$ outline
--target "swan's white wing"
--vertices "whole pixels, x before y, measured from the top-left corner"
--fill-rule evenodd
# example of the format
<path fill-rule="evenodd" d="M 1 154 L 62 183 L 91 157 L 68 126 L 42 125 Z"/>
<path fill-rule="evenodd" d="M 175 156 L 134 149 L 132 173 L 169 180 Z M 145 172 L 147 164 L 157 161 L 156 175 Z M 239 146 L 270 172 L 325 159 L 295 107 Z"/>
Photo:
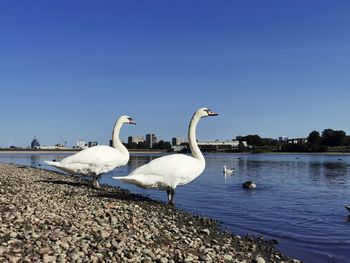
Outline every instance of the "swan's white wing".
<path fill-rule="evenodd" d="M 116 149 L 108 146 L 101 145 L 85 149 L 71 156 L 64 158 L 61 162 L 55 163 L 47 163 L 49 164 L 70 173 L 89 175 L 104 173 L 108 172 L 117 167 L 127 164 L 129 159 L 129 155 L 124 155 Z"/>
<path fill-rule="evenodd" d="M 136 169 L 126 177 L 113 177 L 126 182 L 131 183 L 143 188 L 158 188 L 162 189 L 170 187 L 175 188 L 179 185 L 182 185 L 188 183 L 194 179 L 202 173 L 204 169 L 205 165 L 198 160 L 190 156 L 185 155 L 181 154 L 175 154 L 171 155 L 165 156 L 156 159 Z"/>
<path fill-rule="evenodd" d="M 82 163 L 95 165 L 104 164 L 115 164 L 120 163 L 120 165 L 125 165 L 128 160 L 125 160 L 125 156 L 121 152 L 114 148 L 108 146 L 100 145 L 85 149 L 75 154 L 65 158 L 60 162 L 63 164 Z"/>

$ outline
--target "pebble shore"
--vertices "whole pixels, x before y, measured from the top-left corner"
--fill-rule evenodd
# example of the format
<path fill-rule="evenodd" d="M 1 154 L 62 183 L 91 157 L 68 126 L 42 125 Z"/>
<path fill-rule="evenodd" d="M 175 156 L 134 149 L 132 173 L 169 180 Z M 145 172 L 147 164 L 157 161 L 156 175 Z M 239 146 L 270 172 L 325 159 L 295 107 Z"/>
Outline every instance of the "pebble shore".
<path fill-rule="evenodd" d="M 93 189 L 88 182 L 79 182 L 76 178 L 59 173 L 20 165 L 0 163 L 0 262 L 156 262 L 165 263 L 170 262 L 255 262 L 259 263 L 270 262 L 301 262 L 285 256 L 275 249 L 276 240 L 267 241 L 262 238 L 249 236 L 242 237 L 222 231 L 216 221 L 200 217 L 187 213 L 140 195 L 136 195 L 124 189 L 104 186 L 100 189 Z"/>

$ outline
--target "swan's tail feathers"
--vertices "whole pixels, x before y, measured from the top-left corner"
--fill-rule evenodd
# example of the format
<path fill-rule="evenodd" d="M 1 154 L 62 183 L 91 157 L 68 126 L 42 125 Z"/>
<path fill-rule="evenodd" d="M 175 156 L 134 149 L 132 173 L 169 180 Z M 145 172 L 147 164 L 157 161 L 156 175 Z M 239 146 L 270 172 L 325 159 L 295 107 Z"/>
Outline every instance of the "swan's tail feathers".
<path fill-rule="evenodd" d="M 148 175 L 139 174 L 137 175 L 130 175 L 122 177 L 114 177 L 112 178 L 118 180 L 131 184 L 133 184 L 141 188 L 147 189 L 148 188 L 163 188 L 170 187 L 162 181 L 160 177 L 156 176 L 152 176 Z"/>
<path fill-rule="evenodd" d="M 126 176 L 122 177 L 111 177 L 114 179 L 122 181 L 126 183 L 133 184 L 139 187 L 143 188 L 147 188 L 147 186 L 146 186 L 141 182 L 135 178 L 129 176 Z"/>

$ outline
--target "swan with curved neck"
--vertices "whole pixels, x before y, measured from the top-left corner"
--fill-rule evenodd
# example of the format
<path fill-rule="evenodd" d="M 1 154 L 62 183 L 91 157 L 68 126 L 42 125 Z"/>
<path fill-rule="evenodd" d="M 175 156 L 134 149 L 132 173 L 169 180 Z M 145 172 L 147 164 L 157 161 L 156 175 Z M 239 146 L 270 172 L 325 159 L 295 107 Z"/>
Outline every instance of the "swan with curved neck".
<path fill-rule="evenodd" d="M 165 190 L 167 191 L 169 204 L 174 204 L 174 196 L 176 187 L 182 185 L 188 184 L 200 175 L 205 170 L 205 160 L 198 146 L 196 138 L 196 127 L 201 118 L 206 117 L 219 115 L 206 108 L 199 108 L 194 114 L 189 125 L 188 134 L 189 146 L 191 150 L 192 156 L 181 154 L 176 154 L 164 156 L 153 160 L 150 162 L 136 169 L 126 177 L 114 177 L 112 178 L 136 185 L 142 188 L 147 188 Z"/>
<path fill-rule="evenodd" d="M 113 147 L 102 145 L 94 146 L 83 150 L 75 154 L 65 158 L 59 162 L 43 161 L 47 164 L 74 175 L 93 176 L 93 185 L 95 188 L 99 188 L 99 179 L 103 173 L 106 173 L 116 168 L 127 164 L 129 160 L 129 153 L 125 146 L 121 142 L 119 138 L 119 133 L 123 124 L 136 124 L 130 116 L 123 115 L 115 123 L 112 136 Z"/>

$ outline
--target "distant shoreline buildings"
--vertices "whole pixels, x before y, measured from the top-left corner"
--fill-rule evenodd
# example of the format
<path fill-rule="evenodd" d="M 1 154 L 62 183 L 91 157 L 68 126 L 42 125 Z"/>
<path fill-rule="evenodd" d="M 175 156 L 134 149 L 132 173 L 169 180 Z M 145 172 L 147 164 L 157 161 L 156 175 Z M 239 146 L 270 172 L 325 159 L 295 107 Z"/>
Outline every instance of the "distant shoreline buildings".
<path fill-rule="evenodd" d="M 169 145 L 168 150 L 173 150 L 171 151 L 178 152 L 188 150 L 188 143 L 186 139 L 179 137 L 172 137 L 171 142 L 166 142 L 162 140 L 158 140 L 157 136 L 153 133 L 149 133 L 144 136 L 129 136 L 127 143 L 128 146 L 141 144 L 142 147 L 149 149 L 151 149 L 155 146 L 159 146 L 160 143 L 164 144 Z M 225 141 L 217 140 L 214 141 L 199 141 L 198 145 L 201 150 L 206 152 L 219 151 L 228 151 L 238 149 L 241 143 L 245 147 L 249 147 L 245 141 L 233 140 L 227 140 Z M 41 146 L 37 138 L 35 136 L 31 142 L 31 149 L 71 149 L 61 144 L 57 144 L 53 146 Z M 72 147 L 72 149 L 81 150 L 98 145 L 98 141 L 86 141 L 80 139 L 76 141 L 76 145 Z M 114 141 L 110 140 L 108 145 L 113 146 L 113 142 Z"/>
<path fill-rule="evenodd" d="M 189 147 L 188 142 L 185 138 L 179 137 L 175 137 L 171 138 L 171 141 L 166 141 L 158 139 L 157 135 L 153 133 L 149 133 L 144 136 L 129 136 L 127 139 L 126 147 L 130 149 L 154 149 L 171 151 L 176 152 L 189 152 Z M 246 136 L 238 136 L 234 139 L 228 140 L 206 140 L 198 141 L 199 148 L 204 152 L 227 152 L 242 151 L 262 147 L 259 143 L 256 144 L 251 140 L 257 137 L 261 140 L 260 136 L 254 135 L 250 135 Z M 64 144 L 59 143 L 52 146 L 45 146 L 41 145 L 37 137 L 34 137 L 31 142 L 29 147 L 26 148 L 46 150 L 81 150 L 98 145 L 98 141 L 88 141 L 80 139 L 76 141 L 75 145 L 71 147 L 66 147 L 66 142 L 60 137 Z M 278 149 L 281 145 L 288 144 L 292 145 L 307 144 L 309 139 L 305 138 L 294 138 L 292 139 L 282 136 L 276 139 L 263 139 L 266 140 L 271 140 L 271 145 Z M 9 147 L 13 149 L 26 149 L 21 147 L 11 146 Z M 110 140 L 108 145 L 113 146 L 113 141 Z"/>
<path fill-rule="evenodd" d="M 72 148 L 79 149 L 85 149 L 90 147 L 97 146 L 98 144 L 98 142 L 96 141 L 90 141 L 86 142 L 85 140 L 79 140 L 76 142 L 76 146 Z"/>

